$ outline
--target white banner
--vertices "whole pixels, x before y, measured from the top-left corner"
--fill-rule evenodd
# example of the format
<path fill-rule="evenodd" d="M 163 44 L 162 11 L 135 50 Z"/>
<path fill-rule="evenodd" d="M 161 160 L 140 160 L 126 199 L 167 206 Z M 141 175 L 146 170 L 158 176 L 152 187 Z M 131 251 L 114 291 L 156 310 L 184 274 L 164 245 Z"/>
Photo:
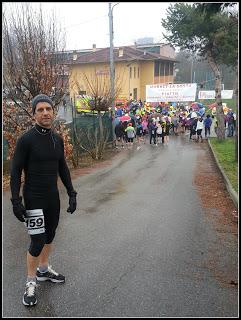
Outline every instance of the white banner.
<path fill-rule="evenodd" d="M 199 91 L 198 98 L 201 99 L 207 100 L 210 99 L 215 99 L 215 90 L 212 90 L 208 91 Z M 233 94 L 233 90 L 222 90 L 221 93 L 221 98 L 224 99 L 232 99 Z"/>
<path fill-rule="evenodd" d="M 195 83 L 189 83 L 185 84 L 162 84 L 146 85 L 146 101 L 149 102 L 176 102 L 193 101 L 193 103 L 196 99 L 196 96 L 197 84 Z"/>

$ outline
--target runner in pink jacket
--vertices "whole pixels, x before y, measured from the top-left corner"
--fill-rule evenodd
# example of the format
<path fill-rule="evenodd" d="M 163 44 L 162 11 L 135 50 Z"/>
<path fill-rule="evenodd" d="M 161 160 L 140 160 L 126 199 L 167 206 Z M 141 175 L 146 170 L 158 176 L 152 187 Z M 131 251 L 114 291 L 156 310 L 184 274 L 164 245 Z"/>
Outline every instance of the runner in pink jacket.
<path fill-rule="evenodd" d="M 143 135 L 144 143 L 146 143 L 146 136 L 148 133 L 148 121 L 144 118 L 141 124 L 142 124 L 143 131 Z"/>

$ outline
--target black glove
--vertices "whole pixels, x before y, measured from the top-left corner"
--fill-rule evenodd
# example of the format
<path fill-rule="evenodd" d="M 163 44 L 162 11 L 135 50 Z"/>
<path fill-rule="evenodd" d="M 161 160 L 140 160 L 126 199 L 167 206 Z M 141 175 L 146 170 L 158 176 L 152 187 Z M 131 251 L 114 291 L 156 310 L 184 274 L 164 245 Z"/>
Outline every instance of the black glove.
<path fill-rule="evenodd" d="M 69 198 L 69 206 L 67 210 L 67 212 L 70 212 L 71 214 L 76 210 L 77 202 L 76 198 L 77 192 L 75 191 L 70 191 L 72 192 L 68 192 Z"/>
<path fill-rule="evenodd" d="M 22 203 L 22 197 L 17 198 L 19 199 L 11 199 L 11 200 L 13 207 L 13 212 L 17 219 L 22 222 L 25 222 L 25 219 L 24 218 L 26 214 L 26 211 Z"/>

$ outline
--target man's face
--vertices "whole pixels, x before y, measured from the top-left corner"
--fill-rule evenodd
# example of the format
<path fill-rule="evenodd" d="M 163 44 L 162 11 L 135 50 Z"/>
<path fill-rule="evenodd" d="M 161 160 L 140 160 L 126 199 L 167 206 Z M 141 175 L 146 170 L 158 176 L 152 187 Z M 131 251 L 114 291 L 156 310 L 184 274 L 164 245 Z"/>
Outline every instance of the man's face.
<path fill-rule="evenodd" d="M 36 107 L 34 115 L 34 119 L 35 119 L 37 124 L 43 127 L 47 128 L 51 128 L 54 118 L 54 114 L 52 106 L 49 103 L 45 102 L 39 102 Z"/>

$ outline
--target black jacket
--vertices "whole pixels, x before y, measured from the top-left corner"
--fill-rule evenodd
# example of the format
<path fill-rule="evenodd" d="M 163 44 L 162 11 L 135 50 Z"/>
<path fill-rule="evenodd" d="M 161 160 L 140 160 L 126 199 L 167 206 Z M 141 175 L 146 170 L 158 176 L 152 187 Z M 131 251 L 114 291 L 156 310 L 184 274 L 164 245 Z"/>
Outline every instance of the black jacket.
<path fill-rule="evenodd" d="M 122 123 L 120 123 L 116 125 L 115 129 L 115 133 L 117 137 L 121 137 L 123 136 L 125 131 L 124 131 L 125 129 Z"/>

